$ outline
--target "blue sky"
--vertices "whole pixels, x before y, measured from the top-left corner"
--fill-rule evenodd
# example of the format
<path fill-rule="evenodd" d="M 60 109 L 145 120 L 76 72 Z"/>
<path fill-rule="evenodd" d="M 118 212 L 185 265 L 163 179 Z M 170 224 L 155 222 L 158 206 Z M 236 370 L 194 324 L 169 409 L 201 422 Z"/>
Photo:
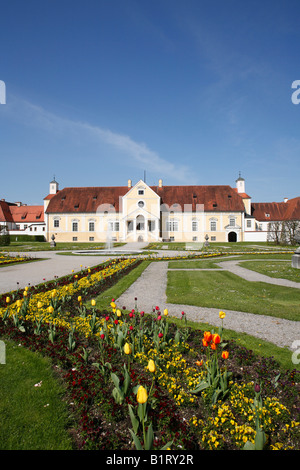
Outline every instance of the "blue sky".
<path fill-rule="evenodd" d="M 6 104 L 0 104 L 0 120 L 1 198 L 31 204 L 42 204 L 54 174 L 61 187 L 126 185 L 129 178 L 135 183 L 146 175 L 146 182 L 152 186 L 162 177 L 164 184 L 234 185 L 240 171 L 246 182 L 246 191 L 255 202 L 276 201 L 299 196 L 300 154 L 300 106 L 292 103 L 292 82 L 300 79 L 300 32 L 298 14 L 299 0 L 272 1 L 132 0 L 10 0 L 1 3 L 0 56 L 0 79 L 6 84 Z"/>

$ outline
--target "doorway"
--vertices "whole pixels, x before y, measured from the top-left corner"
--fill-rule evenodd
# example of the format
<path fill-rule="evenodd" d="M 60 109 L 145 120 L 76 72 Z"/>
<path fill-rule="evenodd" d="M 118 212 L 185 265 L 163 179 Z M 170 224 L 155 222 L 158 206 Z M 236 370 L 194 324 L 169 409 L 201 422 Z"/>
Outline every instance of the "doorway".
<path fill-rule="evenodd" d="M 237 236 L 236 232 L 229 232 L 228 237 L 228 242 L 236 242 L 237 240 Z"/>

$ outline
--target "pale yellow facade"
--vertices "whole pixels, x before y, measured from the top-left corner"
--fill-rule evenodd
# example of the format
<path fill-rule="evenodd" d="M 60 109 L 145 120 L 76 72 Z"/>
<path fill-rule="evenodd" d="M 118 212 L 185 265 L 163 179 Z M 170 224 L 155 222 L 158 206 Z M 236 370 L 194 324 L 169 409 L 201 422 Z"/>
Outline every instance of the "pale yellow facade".
<path fill-rule="evenodd" d="M 51 241 L 53 234 L 56 242 L 132 242 L 141 241 L 145 242 L 168 241 L 193 243 L 240 241 L 244 241 L 244 214 L 246 210 L 247 199 L 244 200 L 245 210 L 229 212 L 205 211 L 205 207 L 200 204 L 193 208 L 188 204 L 184 205 L 176 204 L 170 207 L 161 204 L 161 199 L 159 195 L 159 189 L 156 193 L 142 179 L 132 187 L 129 179 L 127 192 L 119 198 L 118 211 L 112 207 L 108 210 L 100 205 L 95 212 L 73 213 L 52 212 L 47 213 L 49 200 L 45 200 L 45 218 L 47 229 L 47 240 Z M 56 194 L 57 189 L 50 186 L 50 194 Z"/>

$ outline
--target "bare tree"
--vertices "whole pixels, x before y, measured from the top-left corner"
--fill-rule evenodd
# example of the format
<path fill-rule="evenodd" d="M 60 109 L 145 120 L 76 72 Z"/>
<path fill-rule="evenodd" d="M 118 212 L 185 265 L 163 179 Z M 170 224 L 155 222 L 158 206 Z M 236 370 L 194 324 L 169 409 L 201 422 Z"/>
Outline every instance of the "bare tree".
<path fill-rule="evenodd" d="M 282 242 L 282 223 L 278 221 L 268 222 L 267 237 L 267 241 L 269 242 L 273 242 L 277 245 L 281 244 Z"/>
<path fill-rule="evenodd" d="M 299 238 L 300 226 L 300 221 L 295 219 L 291 219 L 293 220 L 288 220 L 283 222 L 282 232 L 285 240 L 286 244 L 295 245 L 297 244 L 298 236 Z"/>

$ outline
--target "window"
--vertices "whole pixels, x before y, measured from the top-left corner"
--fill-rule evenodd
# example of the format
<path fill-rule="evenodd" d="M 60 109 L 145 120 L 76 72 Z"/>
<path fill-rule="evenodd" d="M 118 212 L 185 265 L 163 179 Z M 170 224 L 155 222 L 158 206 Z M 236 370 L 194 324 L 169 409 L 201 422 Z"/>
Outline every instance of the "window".
<path fill-rule="evenodd" d="M 94 237 L 89 237 L 89 241 L 94 241 Z"/>
<path fill-rule="evenodd" d="M 251 228 L 251 220 L 247 220 L 247 228 Z"/>
<path fill-rule="evenodd" d="M 192 221 L 192 231 L 197 231 L 198 229 L 198 225 L 197 221 L 193 220 L 195 221 Z"/>
<path fill-rule="evenodd" d="M 155 230 L 155 220 L 148 220 L 148 231 L 151 232 Z"/>
<path fill-rule="evenodd" d="M 139 201 L 138 203 L 138 207 L 143 208 L 145 204 L 144 203 L 143 201 Z"/>
<path fill-rule="evenodd" d="M 108 227 L 110 231 L 119 231 L 119 222 L 117 221 L 111 221 L 108 223 Z"/>
<path fill-rule="evenodd" d="M 143 189 L 139 189 L 138 191 L 138 195 L 144 195 L 144 190 Z"/>
<path fill-rule="evenodd" d="M 59 221 L 60 220 L 56 219 L 54 221 L 54 226 L 55 228 L 59 228 Z"/>
<path fill-rule="evenodd" d="M 211 221 L 210 224 L 210 230 L 212 231 L 216 231 L 217 229 L 217 222 L 215 221 Z"/>
<path fill-rule="evenodd" d="M 94 232 L 95 230 L 95 223 L 93 222 L 89 222 L 89 230 L 90 232 Z"/>
<path fill-rule="evenodd" d="M 192 239 L 192 241 L 196 242 L 198 237 L 197 236 L 193 236 Z"/>
<path fill-rule="evenodd" d="M 72 240 L 73 241 L 77 241 L 77 237 L 73 237 Z"/>
<path fill-rule="evenodd" d="M 134 221 L 130 220 L 128 221 L 127 222 L 127 230 L 129 231 L 133 231 L 133 222 Z"/>
<path fill-rule="evenodd" d="M 136 222 L 136 230 L 144 230 L 145 228 L 145 220 L 143 216 L 139 215 L 138 217 L 137 215 Z"/>
<path fill-rule="evenodd" d="M 211 236 L 211 241 L 216 241 L 216 236 Z"/>
<path fill-rule="evenodd" d="M 229 220 L 229 225 L 231 226 L 235 226 L 235 218 L 233 217 L 232 216 Z"/>
<path fill-rule="evenodd" d="M 166 224 L 166 230 L 169 231 L 178 231 L 178 221 L 176 220 L 168 220 Z"/>
<path fill-rule="evenodd" d="M 72 231 L 78 231 L 78 222 L 73 222 L 72 225 Z"/>

